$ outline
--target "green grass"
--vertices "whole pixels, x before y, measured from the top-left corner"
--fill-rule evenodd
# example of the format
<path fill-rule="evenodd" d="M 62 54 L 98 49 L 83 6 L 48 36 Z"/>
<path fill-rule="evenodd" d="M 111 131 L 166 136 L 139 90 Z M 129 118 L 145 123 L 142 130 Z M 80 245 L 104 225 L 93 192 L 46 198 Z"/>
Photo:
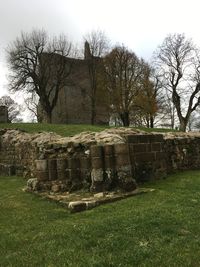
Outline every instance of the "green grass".
<path fill-rule="evenodd" d="M 109 127 L 107 126 L 99 126 L 87 125 L 81 124 L 83 125 L 74 124 L 76 125 L 64 124 L 57 124 L 37 123 L 3 123 L 1 124 L 0 125 L 0 129 L 3 128 L 21 129 L 31 133 L 42 132 L 40 131 L 54 132 L 62 136 L 69 136 L 74 135 L 81 132 L 86 131 L 90 131 L 99 132 Z"/>
<path fill-rule="evenodd" d="M 23 192 L 22 189 L 25 183 L 20 177 L 0 177 L 0 266 L 43 266 L 84 266 L 114 266 L 145 266 L 150 267 L 159 266 L 181 266 L 200 266 L 200 240 L 199 236 L 200 230 L 200 171 L 190 171 L 173 175 L 164 180 L 146 185 L 146 187 L 155 188 L 155 191 L 103 206 L 81 213 L 71 214 L 64 208 L 55 203 L 44 200 L 32 194 Z"/>
<path fill-rule="evenodd" d="M 92 131 L 96 132 L 103 131 L 104 129 L 111 128 L 108 126 L 91 125 L 79 124 L 72 124 L 74 125 L 67 124 L 55 124 L 35 123 L 9 123 L 11 124 L 5 123 L 0 123 L 0 129 L 3 128 L 16 128 L 24 130 L 31 133 L 40 132 L 40 131 L 55 132 L 62 136 L 69 136 L 77 134 L 84 131 Z M 156 128 L 152 129 L 146 128 L 140 128 L 141 130 L 149 132 L 155 131 L 158 132 L 167 132 L 172 131 L 168 129 Z"/>

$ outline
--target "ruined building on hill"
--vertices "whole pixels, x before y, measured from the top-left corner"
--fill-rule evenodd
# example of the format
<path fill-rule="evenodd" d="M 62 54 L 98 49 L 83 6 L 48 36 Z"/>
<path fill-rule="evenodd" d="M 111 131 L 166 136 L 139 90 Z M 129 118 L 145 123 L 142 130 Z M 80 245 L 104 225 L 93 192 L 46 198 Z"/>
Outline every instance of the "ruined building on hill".
<path fill-rule="evenodd" d="M 102 59 L 97 57 L 93 57 L 90 52 L 90 48 L 88 43 L 86 41 L 85 48 L 84 59 L 78 59 L 66 57 L 65 59 L 66 69 L 71 71 L 67 74 L 66 83 L 59 92 L 58 99 L 56 105 L 53 110 L 52 115 L 52 123 L 81 124 L 108 124 L 109 120 L 109 115 L 107 107 L 105 103 L 105 97 L 102 96 L 101 91 L 102 89 L 100 85 L 95 88 L 95 95 L 93 91 L 94 84 L 93 74 L 97 75 L 98 73 L 91 73 L 92 67 L 95 63 L 95 69 L 92 71 L 99 72 L 102 64 Z M 45 121 L 43 114 L 39 105 L 38 112 L 41 123 Z M 55 54 L 55 57 L 60 56 Z"/>

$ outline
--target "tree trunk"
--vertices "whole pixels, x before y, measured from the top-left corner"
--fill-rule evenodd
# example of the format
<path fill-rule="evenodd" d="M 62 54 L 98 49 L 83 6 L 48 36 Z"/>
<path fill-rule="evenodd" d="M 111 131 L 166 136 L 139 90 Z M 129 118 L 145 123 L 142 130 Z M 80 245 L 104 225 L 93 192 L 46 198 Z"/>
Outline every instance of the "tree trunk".
<path fill-rule="evenodd" d="M 154 128 L 154 120 L 153 116 L 150 116 L 150 128 Z"/>
<path fill-rule="evenodd" d="M 146 127 L 149 128 L 150 128 L 149 122 L 149 118 L 150 117 L 146 116 Z"/>
<path fill-rule="evenodd" d="M 120 114 L 120 117 L 122 121 L 123 125 L 123 126 L 128 127 L 130 125 L 129 112 L 124 112 Z"/>
<path fill-rule="evenodd" d="M 45 123 L 52 123 L 52 114 L 53 108 L 44 101 L 39 100 L 38 106 L 37 109 L 37 114 L 40 122 Z"/>
<path fill-rule="evenodd" d="M 43 118 L 42 122 L 47 123 L 52 123 L 52 114 L 49 110 L 49 112 L 45 111 L 43 113 Z"/>
<path fill-rule="evenodd" d="M 96 120 L 95 121 L 96 115 L 94 110 L 92 110 L 91 115 L 91 124 L 94 125 Z"/>
<path fill-rule="evenodd" d="M 91 112 L 91 124 L 94 125 L 96 121 L 96 104 L 94 100 L 92 98 Z"/>
<path fill-rule="evenodd" d="M 185 117 L 183 120 L 183 117 L 180 121 L 180 125 L 179 130 L 183 132 L 187 131 L 186 130 L 187 125 L 188 121 L 187 119 L 186 121 Z"/>

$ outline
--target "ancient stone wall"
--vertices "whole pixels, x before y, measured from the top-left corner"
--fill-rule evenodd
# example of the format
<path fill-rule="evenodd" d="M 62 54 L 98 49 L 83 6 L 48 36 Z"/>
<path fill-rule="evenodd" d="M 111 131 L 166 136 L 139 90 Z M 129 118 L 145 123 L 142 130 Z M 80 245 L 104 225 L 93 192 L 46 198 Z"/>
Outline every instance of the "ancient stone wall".
<path fill-rule="evenodd" d="M 115 130 L 108 130 L 101 133 L 85 133 L 72 137 L 63 138 L 56 134 L 50 133 L 29 134 L 25 132 L 17 130 L 0 130 L 0 174 L 9 175 L 23 175 L 27 178 L 33 178 L 28 186 L 34 190 L 51 190 L 55 192 L 62 191 L 75 191 L 81 189 L 88 190 L 96 192 L 117 189 L 128 191 L 135 189 L 136 183 L 164 178 L 169 173 L 177 170 L 196 169 L 200 169 L 200 134 L 189 136 L 179 136 L 156 134 L 143 134 L 131 131 Z"/>
<path fill-rule="evenodd" d="M 199 134 L 195 135 L 191 136 L 193 137 L 179 137 L 167 139 L 165 140 L 164 149 L 166 156 L 165 155 L 167 169 L 168 173 L 172 171 L 173 170 L 181 170 L 196 169 L 200 169 L 200 138 Z"/>
<path fill-rule="evenodd" d="M 35 134 L 29 134 L 23 131 L 17 130 L 12 130 L 2 129 L 0 132 L 0 173 L 7 175 L 14 174 L 29 177 L 33 176 L 35 168 L 35 159 L 41 158 L 43 148 L 45 144 L 51 140 L 54 140 L 58 136 L 52 133 L 46 133 L 44 137 L 42 133 L 34 135 Z"/>

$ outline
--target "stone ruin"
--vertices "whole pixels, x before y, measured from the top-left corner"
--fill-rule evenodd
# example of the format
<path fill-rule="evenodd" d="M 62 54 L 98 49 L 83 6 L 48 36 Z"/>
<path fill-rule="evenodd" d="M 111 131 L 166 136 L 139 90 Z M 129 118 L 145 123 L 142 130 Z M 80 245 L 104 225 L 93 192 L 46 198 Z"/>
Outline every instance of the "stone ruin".
<path fill-rule="evenodd" d="M 65 64 L 66 79 L 65 84 L 59 91 L 57 103 L 52 112 L 52 123 L 77 124 L 91 124 L 92 104 L 91 100 L 93 96 L 93 91 L 91 86 L 92 82 L 91 71 L 91 66 L 95 65 L 95 69 L 97 74 L 102 72 L 102 62 L 101 58 L 92 56 L 90 50 L 89 44 L 86 41 L 85 48 L 84 59 L 73 58 L 67 57 L 63 57 Z M 96 92 L 96 97 L 95 101 L 96 105 L 95 112 L 96 114 L 94 123 L 101 125 L 108 125 L 110 117 L 109 112 L 108 106 L 105 100 L 102 96 L 102 89 L 97 85 Z M 42 110 L 40 103 L 39 102 L 38 109 L 38 117 L 41 122 L 46 122 L 45 114 Z M 55 54 L 53 60 L 51 54 L 50 56 L 53 61 L 55 69 L 57 66 L 59 61 L 57 60 L 62 56 Z M 48 54 L 44 52 L 43 57 L 48 59 Z M 48 87 L 52 88 L 51 83 Z"/>
<path fill-rule="evenodd" d="M 35 191 L 72 192 L 79 190 L 97 192 L 118 190 L 125 191 L 131 191 L 135 189 L 138 183 L 164 178 L 167 174 L 177 170 L 200 169 L 200 134 L 183 134 L 179 133 L 175 134 L 149 134 L 125 128 L 118 128 L 116 129 L 109 129 L 99 133 L 87 132 L 71 137 L 62 137 L 54 133 L 43 133 L 31 134 L 18 130 L 5 129 L 0 131 L 0 173 L 6 175 L 22 175 L 29 180 L 28 183 L 29 190 Z"/>

